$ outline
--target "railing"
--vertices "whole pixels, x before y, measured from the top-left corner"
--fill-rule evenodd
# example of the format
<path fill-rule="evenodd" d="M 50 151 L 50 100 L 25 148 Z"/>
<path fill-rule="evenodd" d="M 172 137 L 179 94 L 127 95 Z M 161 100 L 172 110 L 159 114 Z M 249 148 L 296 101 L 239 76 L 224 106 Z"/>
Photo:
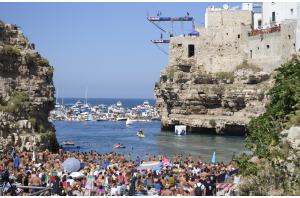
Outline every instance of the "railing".
<path fill-rule="evenodd" d="M 267 34 L 276 32 L 280 32 L 281 30 L 281 25 L 279 24 L 280 25 L 276 25 L 270 28 L 262 29 L 255 29 L 250 32 L 249 31 L 249 36 L 254 36 L 263 34 Z"/>
<path fill-rule="evenodd" d="M 9 183 L 4 183 L 0 185 L 0 196 L 1 196 L 5 195 L 5 191 L 9 190 L 10 189 L 8 188 L 13 188 L 18 189 L 16 188 L 23 189 L 39 189 L 39 191 L 29 194 L 29 196 L 40 196 L 44 195 L 45 192 L 49 192 L 49 194 L 47 195 L 51 196 L 52 192 L 52 188 L 50 187 L 46 187 L 30 186 L 25 186 L 17 185 Z M 8 189 L 6 189 L 7 187 Z"/>
<path fill-rule="evenodd" d="M 48 191 L 49 192 L 49 196 L 51 196 L 52 188 L 50 187 L 46 187 L 30 186 L 20 186 L 16 185 L 17 188 L 26 189 L 39 189 L 39 191 L 35 192 L 30 194 L 29 196 L 39 196 L 44 195 L 42 194 Z"/>

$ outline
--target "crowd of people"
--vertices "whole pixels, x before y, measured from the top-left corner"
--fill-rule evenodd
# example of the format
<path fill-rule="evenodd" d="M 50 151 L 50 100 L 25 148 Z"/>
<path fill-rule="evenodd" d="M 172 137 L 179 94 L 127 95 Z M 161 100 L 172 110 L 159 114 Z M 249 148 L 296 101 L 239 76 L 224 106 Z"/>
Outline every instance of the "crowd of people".
<path fill-rule="evenodd" d="M 12 150 L 1 153 L 0 158 L 0 172 L 5 173 L 9 176 L 10 184 L 1 188 L 5 195 L 29 195 L 40 190 L 35 188 L 29 189 L 19 187 L 22 186 L 45 187 L 51 187 L 49 191 L 45 191 L 44 195 L 94 196 L 93 195 L 99 196 L 148 195 L 175 196 L 183 195 L 190 196 L 196 195 L 209 196 L 216 195 L 217 188 L 216 184 L 219 182 L 233 182 L 233 176 L 237 171 L 234 161 L 232 161 L 228 164 L 221 163 L 206 163 L 201 160 L 201 156 L 195 159 L 191 156 L 176 155 L 170 158 L 160 155 L 148 155 L 141 157 L 131 158 L 130 154 L 126 155 L 112 152 L 111 153 L 101 154 L 94 151 L 88 152 L 66 152 L 61 149 L 58 153 L 52 153 L 48 151 L 38 152 L 20 152 L 17 147 Z M 73 157 L 80 161 L 79 176 L 74 177 L 72 173 L 65 170 L 62 164 L 66 160 Z M 169 163 L 155 169 L 149 168 L 145 169 L 137 168 L 146 161 L 162 161 L 168 158 Z"/>

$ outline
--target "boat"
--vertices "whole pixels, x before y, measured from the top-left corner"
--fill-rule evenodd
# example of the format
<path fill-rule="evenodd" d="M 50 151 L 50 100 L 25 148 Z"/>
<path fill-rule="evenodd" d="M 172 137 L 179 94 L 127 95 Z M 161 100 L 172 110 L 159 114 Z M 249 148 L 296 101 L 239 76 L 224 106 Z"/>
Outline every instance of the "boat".
<path fill-rule="evenodd" d="M 105 117 L 100 117 L 95 120 L 99 121 L 108 121 L 109 119 Z"/>
<path fill-rule="evenodd" d="M 115 120 L 120 121 L 127 121 L 127 118 L 121 117 L 119 117 Z"/>
<path fill-rule="evenodd" d="M 141 138 L 144 138 L 145 136 L 144 132 L 141 130 L 137 132 L 137 136 Z"/>
<path fill-rule="evenodd" d="M 68 140 L 64 141 L 63 140 L 63 145 L 66 146 L 73 146 L 76 144 L 72 141 Z"/>
<path fill-rule="evenodd" d="M 113 148 L 115 148 L 119 149 L 120 148 L 124 149 L 127 148 L 123 145 L 119 143 L 117 144 L 113 144 Z"/>
<path fill-rule="evenodd" d="M 134 121 L 135 120 L 127 119 L 126 121 L 126 125 L 132 125 Z"/>
<path fill-rule="evenodd" d="M 122 102 L 120 101 L 118 101 L 116 105 L 118 106 L 116 107 L 121 107 L 122 106 Z"/>

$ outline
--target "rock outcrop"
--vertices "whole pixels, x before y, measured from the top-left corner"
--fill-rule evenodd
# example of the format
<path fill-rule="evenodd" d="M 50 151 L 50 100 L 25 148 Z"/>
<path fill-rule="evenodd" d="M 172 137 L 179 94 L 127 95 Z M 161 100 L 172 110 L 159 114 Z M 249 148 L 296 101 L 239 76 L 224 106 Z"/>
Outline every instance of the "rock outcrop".
<path fill-rule="evenodd" d="M 161 116 L 161 120 L 162 128 L 167 129 L 172 129 L 177 124 L 187 125 L 189 131 L 198 131 L 222 134 L 244 134 L 246 131 L 245 125 L 249 122 L 252 117 L 256 117 L 264 112 L 264 107 L 267 100 L 266 93 L 272 85 L 272 78 L 270 78 L 270 73 L 259 71 L 253 71 L 249 65 L 247 69 L 237 69 L 231 72 L 224 72 L 208 73 L 203 71 L 195 65 L 170 65 L 161 74 L 159 82 L 155 85 L 155 92 L 157 99 L 157 107 Z"/>
<path fill-rule="evenodd" d="M 35 149 L 47 149 L 54 151 L 58 149 L 58 145 L 55 134 L 55 130 L 53 126 L 48 120 L 49 112 L 54 108 L 55 102 L 54 94 L 55 90 L 52 79 L 53 75 L 53 68 L 46 59 L 41 56 L 35 49 L 34 43 L 32 45 L 16 25 L 7 24 L 0 21 L 0 129 L 1 137 L 0 142 L 1 150 L 9 145 L 14 146 L 18 146 L 22 149 L 30 150 Z"/>

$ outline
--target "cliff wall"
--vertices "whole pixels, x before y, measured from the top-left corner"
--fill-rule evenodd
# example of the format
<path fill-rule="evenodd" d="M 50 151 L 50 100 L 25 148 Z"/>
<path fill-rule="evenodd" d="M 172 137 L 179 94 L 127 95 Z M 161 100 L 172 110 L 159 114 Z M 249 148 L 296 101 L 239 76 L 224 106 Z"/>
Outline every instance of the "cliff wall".
<path fill-rule="evenodd" d="M 46 59 L 41 56 L 34 48 L 34 44 L 31 44 L 16 25 L 7 24 L 0 21 L 0 133 L 1 135 L 0 140 L 2 149 L 9 145 L 14 146 L 18 146 L 22 149 L 30 150 L 35 149 L 49 149 L 53 151 L 57 150 L 58 146 L 53 125 L 48 120 L 49 112 L 54 108 L 55 102 L 54 94 L 55 90 L 53 83 L 53 68 Z"/>
<path fill-rule="evenodd" d="M 296 29 L 296 21 L 291 20 L 281 24 L 281 26 L 259 32 L 255 32 L 251 27 L 252 12 L 246 11 L 242 11 L 236 12 L 235 17 L 231 17 L 233 11 L 222 11 L 223 20 L 218 20 L 219 12 L 212 12 L 208 14 L 208 21 L 215 21 L 214 25 L 210 25 L 206 28 L 202 27 L 197 28 L 200 34 L 200 37 L 177 37 L 171 38 L 169 49 L 169 59 L 167 67 L 161 73 L 160 78 L 155 87 L 155 93 L 157 100 L 157 107 L 161 117 L 161 127 L 164 129 L 173 129 L 174 125 L 181 124 L 186 125 L 188 131 L 197 131 L 222 134 L 243 134 L 247 131 L 246 126 L 252 117 L 256 117 L 265 111 L 265 105 L 268 100 L 267 95 L 268 90 L 272 87 L 274 73 L 274 69 L 278 67 L 283 63 L 287 61 L 295 51 Z M 226 21 L 235 20 L 240 12 L 239 24 L 221 22 Z"/>

